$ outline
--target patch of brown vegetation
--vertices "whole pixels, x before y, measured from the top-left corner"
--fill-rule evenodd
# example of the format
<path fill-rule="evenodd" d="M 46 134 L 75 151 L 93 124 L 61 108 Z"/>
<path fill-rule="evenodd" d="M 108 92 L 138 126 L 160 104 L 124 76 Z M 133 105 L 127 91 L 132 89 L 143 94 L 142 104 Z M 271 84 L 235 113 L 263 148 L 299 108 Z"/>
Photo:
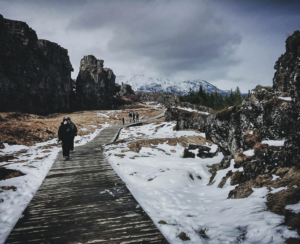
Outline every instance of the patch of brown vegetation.
<path fill-rule="evenodd" d="M 182 241 L 187 241 L 191 239 L 186 235 L 186 233 L 185 232 L 181 232 L 178 236 Z"/>
<path fill-rule="evenodd" d="M 16 159 L 17 158 L 11 155 L 3 155 L 5 156 L 0 156 L 0 162 L 8 162 L 8 161 Z"/>
<path fill-rule="evenodd" d="M 165 117 L 162 117 L 158 119 L 151 120 L 151 122 L 156 123 L 160 123 L 165 122 Z"/>
<path fill-rule="evenodd" d="M 21 171 L 17 170 L 7 169 L 4 167 L 0 166 L 0 180 L 4 180 L 20 176 L 23 176 L 24 175 Z"/>
<path fill-rule="evenodd" d="M 166 125 L 164 124 L 162 124 L 156 127 L 155 128 L 154 133 L 157 133 L 158 129 L 162 128 Z"/>
<path fill-rule="evenodd" d="M 135 112 L 139 111 L 140 117 L 148 118 L 162 113 L 164 111 L 145 107 L 146 108 L 117 110 L 109 114 L 109 118 L 98 116 L 97 112 L 104 113 L 108 111 L 79 111 L 67 114 L 63 113 L 56 113 L 45 116 L 15 112 L 10 112 L 0 113 L 0 148 L 4 148 L 3 142 L 12 145 L 17 144 L 31 146 L 39 142 L 43 142 L 57 137 L 57 132 L 63 117 L 71 117 L 72 120 L 76 125 L 78 129 L 78 135 L 85 135 L 93 132 L 98 128 L 102 127 L 98 124 L 103 124 L 106 122 L 110 124 L 116 124 L 121 123 L 121 119 L 124 115 L 127 120 L 129 110 Z M 89 131 L 82 131 L 81 128 L 88 128 Z M 45 149 L 49 148 L 51 146 L 47 145 Z M 88 126 L 88 125 L 92 125 L 96 128 Z"/>
<path fill-rule="evenodd" d="M 258 135 L 256 131 L 249 130 L 245 132 L 244 137 L 244 142 L 249 148 L 253 148 L 254 145 L 258 143 L 261 139 L 259 135 Z"/>
<path fill-rule="evenodd" d="M 200 229 L 199 232 L 200 236 L 205 239 L 208 239 L 208 237 L 206 233 L 207 229 Z"/>
<path fill-rule="evenodd" d="M 128 148 L 132 151 L 138 153 L 141 149 L 142 147 L 155 148 L 156 145 L 161 144 L 167 142 L 168 145 L 175 146 L 179 143 L 182 147 L 186 147 L 190 144 L 204 145 L 207 141 L 206 139 L 200 136 L 191 136 L 189 137 L 183 136 L 179 138 L 163 138 L 155 139 L 139 140 L 131 142 L 128 144 Z"/>
<path fill-rule="evenodd" d="M 244 163 L 251 161 L 252 157 L 253 158 L 252 156 L 248 156 L 244 155 L 242 150 L 239 150 L 237 154 L 235 155 L 234 159 L 235 165 L 234 163 L 234 168 L 238 168 L 244 165 Z"/>
<path fill-rule="evenodd" d="M 163 220 L 161 220 L 157 223 L 162 224 L 167 224 L 167 222 Z"/>
<path fill-rule="evenodd" d="M 266 151 L 267 147 L 268 149 L 268 144 L 257 143 L 253 148 L 255 153 L 258 151 Z"/>
<path fill-rule="evenodd" d="M 212 173 L 212 174 L 209 181 L 208 185 L 211 185 L 215 183 L 214 179 L 217 173 L 218 172 L 216 172 Z"/>
<path fill-rule="evenodd" d="M 223 188 L 223 187 L 225 184 L 228 178 L 232 176 L 232 174 L 233 174 L 231 170 L 227 172 L 226 176 L 224 176 L 218 186 L 218 188 Z"/>
<path fill-rule="evenodd" d="M 36 157 L 35 160 L 41 160 L 47 157 L 48 156 L 43 156 L 45 157 Z"/>
<path fill-rule="evenodd" d="M 3 186 L 1 187 L 0 188 L 0 193 L 4 191 L 5 190 L 6 191 L 7 190 L 11 190 L 15 191 L 18 189 L 14 186 Z"/>
<path fill-rule="evenodd" d="M 114 154 L 115 156 L 123 158 L 127 155 L 124 154 Z"/>
<path fill-rule="evenodd" d="M 170 152 L 175 153 L 176 153 L 176 150 L 172 149 L 171 148 Z"/>

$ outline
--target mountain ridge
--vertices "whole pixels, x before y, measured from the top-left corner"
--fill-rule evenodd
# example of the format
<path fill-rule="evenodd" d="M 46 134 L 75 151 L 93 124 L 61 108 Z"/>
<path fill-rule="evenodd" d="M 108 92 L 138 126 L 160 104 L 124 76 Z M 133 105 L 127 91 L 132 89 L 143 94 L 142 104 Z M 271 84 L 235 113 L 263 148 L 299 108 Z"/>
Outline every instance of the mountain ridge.
<path fill-rule="evenodd" d="M 140 74 L 135 74 L 131 76 L 117 76 L 115 81 L 119 84 L 123 83 L 131 85 L 132 89 L 139 92 L 167 92 L 174 93 L 182 95 L 187 95 L 190 91 L 190 90 L 194 91 L 198 91 L 201 85 L 203 89 L 207 92 L 211 93 L 216 91 L 224 96 L 231 91 L 225 91 L 220 89 L 208 82 L 204 80 L 199 79 L 195 80 L 172 80 L 167 78 L 163 78 L 147 76 Z"/>

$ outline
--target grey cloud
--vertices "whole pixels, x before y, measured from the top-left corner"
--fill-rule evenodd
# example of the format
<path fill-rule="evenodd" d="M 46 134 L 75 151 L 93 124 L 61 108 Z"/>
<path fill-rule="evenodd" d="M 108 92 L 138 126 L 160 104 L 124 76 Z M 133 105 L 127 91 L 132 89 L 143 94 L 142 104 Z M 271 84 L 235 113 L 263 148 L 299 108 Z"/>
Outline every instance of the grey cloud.
<path fill-rule="evenodd" d="M 194 1 L 127 1 L 122 4 L 118 4 L 115 2 L 106 2 L 103 4 L 93 4 L 90 8 L 86 9 L 78 16 L 72 18 L 68 27 L 68 31 L 74 31 L 83 30 L 93 32 L 105 28 L 109 28 L 114 34 L 112 39 L 108 44 L 108 49 L 116 58 L 126 60 L 126 56 L 133 56 L 139 59 L 147 58 L 151 60 L 151 66 L 157 69 L 160 73 L 168 75 L 175 72 L 185 70 L 190 70 L 207 68 L 212 65 L 217 65 L 221 64 L 227 66 L 232 65 L 240 61 L 235 57 L 235 50 L 241 42 L 241 37 L 238 33 L 231 30 L 225 19 L 220 18 L 213 11 L 208 4 L 204 4 L 200 2 Z"/>

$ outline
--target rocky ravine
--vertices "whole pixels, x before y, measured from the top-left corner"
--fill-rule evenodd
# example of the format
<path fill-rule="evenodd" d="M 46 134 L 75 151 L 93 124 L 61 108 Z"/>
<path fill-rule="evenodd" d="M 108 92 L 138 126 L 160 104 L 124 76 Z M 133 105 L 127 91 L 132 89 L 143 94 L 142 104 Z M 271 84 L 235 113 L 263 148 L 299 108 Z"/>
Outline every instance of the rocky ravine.
<path fill-rule="evenodd" d="M 47 114 L 59 112 L 67 112 L 88 109 L 111 109 L 132 102 L 123 100 L 122 98 L 134 93 L 129 85 L 125 84 L 119 85 L 115 84 L 115 75 L 111 69 L 103 67 L 104 61 L 96 59 L 93 55 L 84 56 L 80 63 L 80 69 L 75 85 L 71 77 L 71 73 L 73 69 L 68 55 L 68 51 L 57 44 L 46 40 L 39 40 L 35 31 L 29 27 L 25 22 L 6 19 L 0 14 L 0 112 L 23 112 L 39 114 Z"/>
<path fill-rule="evenodd" d="M 224 178 L 224 182 L 231 177 L 231 185 L 240 184 L 227 196 L 231 198 L 241 198 L 248 197 L 253 192 L 251 188 L 264 187 L 272 188 L 286 187 L 283 191 L 269 194 L 267 205 L 269 210 L 285 216 L 285 224 L 295 229 L 300 233 L 300 214 L 285 209 L 286 205 L 299 203 L 300 197 L 300 113 L 300 32 L 298 31 L 286 39 L 286 51 L 278 60 L 275 65 L 276 72 L 273 81 L 273 87 L 267 87 L 257 86 L 248 97 L 244 98 L 242 105 L 233 107 L 208 115 L 184 111 L 173 108 L 169 108 L 166 113 L 166 121 L 177 119 L 177 129 L 194 128 L 206 133 L 207 138 L 220 146 L 227 159 L 234 158 L 235 168 L 243 167 L 243 172 L 230 173 Z M 270 140 L 285 141 L 277 145 L 267 142 Z M 299 240 L 288 240 L 287 243 L 300 243 Z M 214 173 L 211 180 L 213 184 Z"/>

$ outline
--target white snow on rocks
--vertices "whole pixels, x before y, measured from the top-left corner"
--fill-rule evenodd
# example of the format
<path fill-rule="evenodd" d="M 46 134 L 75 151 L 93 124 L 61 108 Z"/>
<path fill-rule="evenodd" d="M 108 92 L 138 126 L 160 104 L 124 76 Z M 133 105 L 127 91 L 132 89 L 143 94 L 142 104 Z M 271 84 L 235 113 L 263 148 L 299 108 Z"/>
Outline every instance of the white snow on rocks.
<path fill-rule="evenodd" d="M 201 114 L 208 115 L 211 113 L 200 111 L 195 109 L 184 107 L 179 107 L 181 106 L 177 107 L 173 107 L 171 108 L 176 108 L 190 112 L 195 112 Z"/>
<path fill-rule="evenodd" d="M 292 98 L 290 97 L 277 97 L 280 99 L 286 101 L 292 101 Z"/>
<path fill-rule="evenodd" d="M 298 214 L 299 212 L 300 214 L 300 201 L 299 203 L 290 205 L 287 205 L 285 208 L 289 210 L 293 210 L 291 211 Z"/>
<path fill-rule="evenodd" d="M 27 152 L 18 155 L 16 159 L 0 163 L 0 167 L 4 165 L 8 169 L 19 170 L 26 175 L 0 181 L 0 186 L 14 186 L 18 189 L 16 191 L 10 190 L 5 190 L 0 193 L 0 244 L 3 244 L 16 223 L 31 200 L 36 193 L 54 162 L 58 153 L 61 153 L 61 146 L 56 146 L 46 149 L 41 147 L 57 143 L 56 138 L 42 143 L 38 143 L 33 146 L 14 145 L 12 146 L 5 144 L 5 148 L 0 150 L 0 156 L 13 154 L 18 152 L 21 150 L 27 150 Z M 75 146 L 79 146 L 83 145 L 96 137 L 98 133 L 110 125 L 106 124 L 102 125 L 102 129 L 97 129 L 92 133 L 88 135 L 75 137 Z M 13 163 L 14 160 L 17 163 Z"/>
<path fill-rule="evenodd" d="M 262 144 L 268 144 L 270 146 L 284 146 L 284 144 L 285 140 L 266 140 L 262 141 Z"/>
<path fill-rule="evenodd" d="M 277 176 L 274 174 L 272 174 L 272 181 L 274 181 L 281 178 L 279 177 L 281 176 Z"/>
<path fill-rule="evenodd" d="M 255 154 L 253 149 L 245 151 L 242 153 L 247 156 L 254 156 Z"/>
<path fill-rule="evenodd" d="M 281 225 L 284 221 L 284 217 L 268 211 L 265 203 L 269 192 L 267 188 L 253 189 L 253 193 L 248 198 L 240 199 L 228 199 L 228 193 L 236 187 L 230 185 L 230 177 L 226 182 L 222 189 L 217 187 L 220 182 L 229 171 L 233 172 L 241 169 L 235 169 L 233 159 L 228 169 L 219 170 L 212 185 L 208 186 L 211 175 L 208 166 L 219 163 L 224 155 L 220 152 L 213 158 L 202 159 L 198 157 L 194 158 L 182 158 L 183 147 L 179 145 L 171 146 L 167 142 L 151 147 L 142 147 L 139 153 L 128 151 L 127 142 L 118 144 L 106 146 L 105 152 L 111 165 L 126 184 L 130 191 L 170 243 L 174 244 L 183 243 L 191 244 L 208 243 L 262 243 L 283 243 L 288 237 L 298 237 L 296 231 L 290 230 L 285 226 Z M 137 133 L 144 133 L 143 139 L 154 138 L 164 138 L 177 137 L 184 135 L 199 136 L 199 133 L 192 131 L 173 131 L 174 123 L 162 123 L 160 124 L 151 124 L 139 127 L 132 127 L 128 130 L 122 130 L 120 134 L 121 138 L 127 138 L 142 135 Z M 178 236 L 183 231 L 191 240 L 183 242 Z M 209 239 L 203 239 L 199 234 L 199 230 L 205 230 Z M 215 150 L 216 145 L 212 145 L 210 150 Z M 163 220 L 168 224 L 158 224 Z M 115 155 L 123 154 L 123 158 Z"/>

